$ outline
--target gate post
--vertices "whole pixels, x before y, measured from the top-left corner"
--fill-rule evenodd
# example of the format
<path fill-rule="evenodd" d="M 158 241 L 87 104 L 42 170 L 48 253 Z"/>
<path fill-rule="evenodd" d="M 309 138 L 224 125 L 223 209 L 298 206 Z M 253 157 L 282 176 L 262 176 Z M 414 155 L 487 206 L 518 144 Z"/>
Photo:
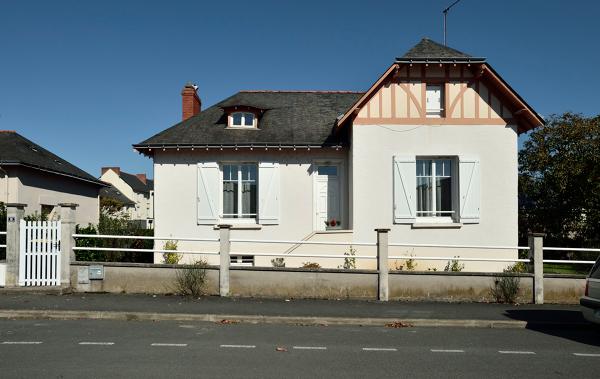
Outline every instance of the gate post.
<path fill-rule="evenodd" d="M 231 225 L 219 225 L 220 238 L 219 239 L 220 243 L 219 258 L 220 256 L 219 275 L 219 292 L 221 297 L 229 297 L 230 287 L 230 233 Z"/>
<path fill-rule="evenodd" d="M 543 241 L 544 233 L 530 233 L 528 238 L 529 252 L 529 258 L 532 260 L 534 277 L 533 288 L 533 300 L 534 304 L 544 304 L 543 261 Z"/>
<path fill-rule="evenodd" d="M 389 274 L 388 251 L 388 233 L 391 229 L 382 228 L 374 229 L 377 233 L 377 253 L 378 285 L 378 300 L 383 301 L 388 301 L 389 295 Z"/>
<path fill-rule="evenodd" d="M 75 254 L 73 248 L 75 245 L 75 241 L 72 235 L 76 232 L 75 214 L 78 204 L 70 203 L 61 203 L 57 205 L 60 206 L 61 238 L 61 287 L 65 288 L 70 286 L 70 265 L 71 261 L 75 261 Z"/>
<path fill-rule="evenodd" d="M 24 216 L 24 208 L 28 205 L 19 203 L 7 203 L 6 206 L 7 210 L 6 259 L 6 287 L 18 287 L 19 275 L 20 251 L 20 223 Z"/>

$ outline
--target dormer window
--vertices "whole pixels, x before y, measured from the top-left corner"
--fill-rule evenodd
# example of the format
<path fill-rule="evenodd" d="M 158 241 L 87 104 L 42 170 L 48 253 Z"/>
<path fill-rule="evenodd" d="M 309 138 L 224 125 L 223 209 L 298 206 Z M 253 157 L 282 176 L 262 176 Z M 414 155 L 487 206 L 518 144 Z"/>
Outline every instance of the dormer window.
<path fill-rule="evenodd" d="M 249 112 L 235 112 L 230 114 L 229 119 L 229 127 L 249 127 L 247 128 L 257 127 L 256 122 L 256 118 L 254 114 Z"/>
<path fill-rule="evenodd" d="M 426 84 L 426 118 L 439 118 L 444 117 L 444 110 L 442 105 L 444 102 L 443 85 L 436 85 Z"/>

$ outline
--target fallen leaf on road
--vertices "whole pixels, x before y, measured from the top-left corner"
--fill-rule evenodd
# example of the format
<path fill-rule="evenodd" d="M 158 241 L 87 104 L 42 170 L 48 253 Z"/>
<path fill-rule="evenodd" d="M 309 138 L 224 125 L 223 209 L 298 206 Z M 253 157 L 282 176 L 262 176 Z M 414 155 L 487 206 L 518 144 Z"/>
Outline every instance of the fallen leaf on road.
<path fill-rule="evenodd" d="M 411 327 L 414 325 L 407 323 L 405 323 L 400 321 L 396 321 L 396 322 L 389 323 L 385 325 L 386 327 L 393 328 L 398 328 Z"/>
<path fill-rule="evenodd" d="M 236 324 L 240 322 L 236 320 L 232 320 L 224 319 L 219 321 L 216 323 L 221 324 Z"/>
<path fill-rule="evenodd" d="M 287 352 L 288 350 L 284 347 L 276 347 L 276 349 L 275 350 L 279 352 Z"/>

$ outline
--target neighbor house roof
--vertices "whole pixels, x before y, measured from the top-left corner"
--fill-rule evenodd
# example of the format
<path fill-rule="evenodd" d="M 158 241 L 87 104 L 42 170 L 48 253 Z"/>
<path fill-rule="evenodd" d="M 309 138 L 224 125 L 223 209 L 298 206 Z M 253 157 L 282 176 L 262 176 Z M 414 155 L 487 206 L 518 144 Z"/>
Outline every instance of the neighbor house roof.
<path fill-rule="evenodd" d="M 134 206 L 135 202 L 130 199 L 119 191 L 116 187 L 110 185 L 101 189 L 100 188 L 99 196 L 102 198 L 109 198 L 117 201 L 121 203 L 126 206 Z"/>
<path fill-rule="evenodd" d="M 122 180 L 126 182 L 135 192 L 142 192 L 146 193 L 154 189 L 154 183 L 152 179 L 147 179 L 145 184 L 138 176 L 121 171 L 120 170 L 119 176 Z"/>
<path fill-rule="evenodd" d="M 19 134 L 14 131 L 0 131 L 0 166 L 14 165 L 18 165 L 69 177 L 102 186 L 107 185 L 98 180 L 86 172 L 77 167 Z"/>
<path fill-rule="evenodd" d="M 331 135 L 337 117 L 344 113 L 363 94 L 358 92 L 336 91 L 242 91 L 165 130 L 134 146 L 137 150 L 144 151 L 144 149 L 178 145 L 184 146 L 225 145 L 229 146 L 236 145 L 286 145 L 332 146 L 343 142 L 340 136 Z M 261 110 L 258 120 L 258 129 L 227 129 L 227 116 L 224 110 L 236 106 L 245 106 Z"/>

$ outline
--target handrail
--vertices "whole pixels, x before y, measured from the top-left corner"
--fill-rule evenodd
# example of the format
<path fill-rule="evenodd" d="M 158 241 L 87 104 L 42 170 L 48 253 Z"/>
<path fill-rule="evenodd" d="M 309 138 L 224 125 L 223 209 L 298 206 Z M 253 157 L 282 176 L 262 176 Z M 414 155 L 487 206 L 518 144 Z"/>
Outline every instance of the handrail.
<path fill-rule="evenodd" d="M 213 255 L 219 255 L 219 252 L 205 252 L 182 250 L 177 250 L 155 249 L 147 249 L 125 248 L 113 248 L 91 247 L 73 247 L 72 249 L 75 251 L 111 251 L 134 252 L 139 252 L 162 253 L 179 253 L 190 254 Z"/>
<path fill-rule="evenodd" d="M 600 248 L 572 248 L 554 247 L 543 247 L 543 250 L 554 251 L 568 251 L 587 252 L 585 251 L 592 252 L 600 252 Z"/>
<path fill-rule="evenodd" d="M 246 239 L 230 239 L 230 243 L 231 242 L 241 243 L 239 242 L 248 243 L 263 243 L 270 244 L 268 243 L 277 244 L 295 244 L 318 245 L 329 245 L 336 246 L 334 245 L 343 246 L 377 246 L 376 242 L 338 242 L 316 241 L 310 241 L 288 240 L 268 240 Z"/>
<path fill-rule="evenodd" d="M 423 257 L 415 256 L 389 256 L 388 259 L 401 259 L 424 260 L 442 260 L 447 261 L 451 260 L 462 261 L 479 261 L 502 262 L 517 262 L 530 263 L 531 261 L 530 259 L 506 258 L 489 258 L 467 257 L 443 257 L 427 256 Z"/>
<path fill-rule="evenodd" d="M 399 247 L 429 247 L 452 248 L 462 248 L 485 249 L 510 249 L 527 250 L 531 249 L 527 246 L 495 246 L 473 245 L 453 245 L 431 244 L 404 243 L 389 243 L 388 246 Z"/>
<path fill-rule="evenodd" d="M 594 261 L 590 261 L 570 260 L 554 260 L 550 259 L 548 260 L 545 259 L 544 258 L 543 263 L 558 263 L 577 264 L 593 264 L 596 262 Z"/>
<path fill-rule="evenodd" d="M 184 241 L 211 242 L 219 242 L 219 238 L 203 238 L 181 237 L 166 237 L 144 236 L 138 236 L 116 235 L 106 235 L 84 234 L 72 234 L 72 238 L 87 238 L 110 239 L 128 239 L 151 240 L 162 240 L 167 241 L 171 240 Z"/>
<path fill-rule="evenodd" d="M 251 253 L 231 252 L 230 255 L 241 255 L 256 256 L 275 257 L 292 258 L 296 257 L 307 258 L 331 258 L 340 259 L 345 258 L 368 259 L 377 259 L 377 256 L 371 255 L 352 255 L 318 254 L 291 254 L 269 253 Z"/>

